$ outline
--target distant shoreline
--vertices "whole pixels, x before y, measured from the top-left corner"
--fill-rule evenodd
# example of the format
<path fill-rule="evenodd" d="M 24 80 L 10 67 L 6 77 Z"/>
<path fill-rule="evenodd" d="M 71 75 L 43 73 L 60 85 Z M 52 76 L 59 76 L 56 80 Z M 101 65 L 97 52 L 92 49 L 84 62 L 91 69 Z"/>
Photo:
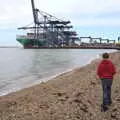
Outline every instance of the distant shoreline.
<path fill-rule="evenodd" d="M 0 46 L 0 48 L 21 48 L 23 47 L 17 46 Z"/>
<path fill-rule="evenodd" d="M 79 48 L 75 47 L 71 47 L 67 48 L 69 47 L 58 48 L 54 47 L 56 48 L 49 48 L 47 47 L 43 48 L 45 47 L 39 48 L 24 48 L 20 46 L 0 46 L 0 48 L 18 48 L 29 49 L 27 50 L 32 49 L 100 49 L 100 50 L 104 49 L 113 50 L 120 50 L 120 48 L 103 48 L 105 47 L 101 48 L 97 48 L 93 47 L 92 48 L 90 47 L 86 47 L 88 48 L 84 47 Z"/>

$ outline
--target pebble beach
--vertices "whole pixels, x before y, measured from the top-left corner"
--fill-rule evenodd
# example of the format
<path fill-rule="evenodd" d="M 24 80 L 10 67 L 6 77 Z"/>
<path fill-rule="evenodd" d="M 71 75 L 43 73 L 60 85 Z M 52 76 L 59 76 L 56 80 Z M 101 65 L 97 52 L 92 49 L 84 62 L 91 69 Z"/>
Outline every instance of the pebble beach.
<path fill-rule="evenodd" d="M 96 69 L 101 59 L 97 59 L 93 61 L 89 64 L 80 68 L 73 69 L 72 71 L 65 73 L 62 74 L 46 82 L 43 82 L 35 86 L 28 88 L 24 89 L 20 91 L 3 96 L 0 97 L 0 120 L 119 120 L 120 118 L 120 51 L 116 51 L 118 52 L 110 53 L 110 58 L 113 62 L 117 68 L 117 72 L 114 78 L 112 89 L 112 97 L 113 103 L 110 107 L 108 111 L 105 112 L 101 112 L 100 108 L 102 101 L 102 94 L 101 81 L 97 78 L 96 73 Z"/>

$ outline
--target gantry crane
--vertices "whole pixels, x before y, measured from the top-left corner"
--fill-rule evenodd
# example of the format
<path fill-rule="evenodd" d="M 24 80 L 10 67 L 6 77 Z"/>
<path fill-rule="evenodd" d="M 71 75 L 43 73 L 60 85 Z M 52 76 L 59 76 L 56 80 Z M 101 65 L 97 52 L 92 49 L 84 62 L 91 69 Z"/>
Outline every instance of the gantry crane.
<path fill-rule="evenodd" d="M 52 45 L 53 47 L 56 46 L 61 46 L 61 44 L 64 44 L 68 46 L 70 41 L 72 41 L 73 45 L 75 43 L 73 42 L 75 39 L 79 39 L 76 32 L 72 30 L 73 26 L 72 26 L 70 21 L 68 20 L 63 20 L 59 19 L 54 16 L 47 13 L 36 8 L 35 5 L 34 0 L 31 0 L 32 9 L 34 24 L 33 26 L 27 26 L 18 28 L 18 29 L 22 29 L 27 30 L 25 29 L 30 29 L 34 31 L 34 34 L 31 35 L 34 35 L 34 41 L 38 41 L 39 44 L 39 41 L 45 41 L 49 47 L 49 45 Z M 35 43 L 36 45 L 36 42 Z"/>

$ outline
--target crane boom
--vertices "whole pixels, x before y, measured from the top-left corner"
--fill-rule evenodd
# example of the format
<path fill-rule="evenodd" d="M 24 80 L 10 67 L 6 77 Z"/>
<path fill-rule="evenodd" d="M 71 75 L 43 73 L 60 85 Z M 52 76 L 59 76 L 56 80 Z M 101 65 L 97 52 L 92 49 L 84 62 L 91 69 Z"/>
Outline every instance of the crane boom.
<path fill-rule="evenodd" d="M 34 21 L 35 24 L 38 24 L 38 13 L 37 15 L 38 9 L 35 8 L 34 0 L 31 0 L 32 8 Z"/>

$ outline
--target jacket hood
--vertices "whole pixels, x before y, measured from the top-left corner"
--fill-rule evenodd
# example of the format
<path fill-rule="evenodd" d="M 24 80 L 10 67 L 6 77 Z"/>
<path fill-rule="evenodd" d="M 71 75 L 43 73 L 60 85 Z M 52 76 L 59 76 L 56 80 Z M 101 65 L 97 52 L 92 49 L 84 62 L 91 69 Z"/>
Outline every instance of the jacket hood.
<path fill-rule="evenodd" d="M 101 61 L 103 62 L 100 63 L 105 64 L 110 64 L 112 62 L 109 60 L 105 60 L 107 59 Z"/>

